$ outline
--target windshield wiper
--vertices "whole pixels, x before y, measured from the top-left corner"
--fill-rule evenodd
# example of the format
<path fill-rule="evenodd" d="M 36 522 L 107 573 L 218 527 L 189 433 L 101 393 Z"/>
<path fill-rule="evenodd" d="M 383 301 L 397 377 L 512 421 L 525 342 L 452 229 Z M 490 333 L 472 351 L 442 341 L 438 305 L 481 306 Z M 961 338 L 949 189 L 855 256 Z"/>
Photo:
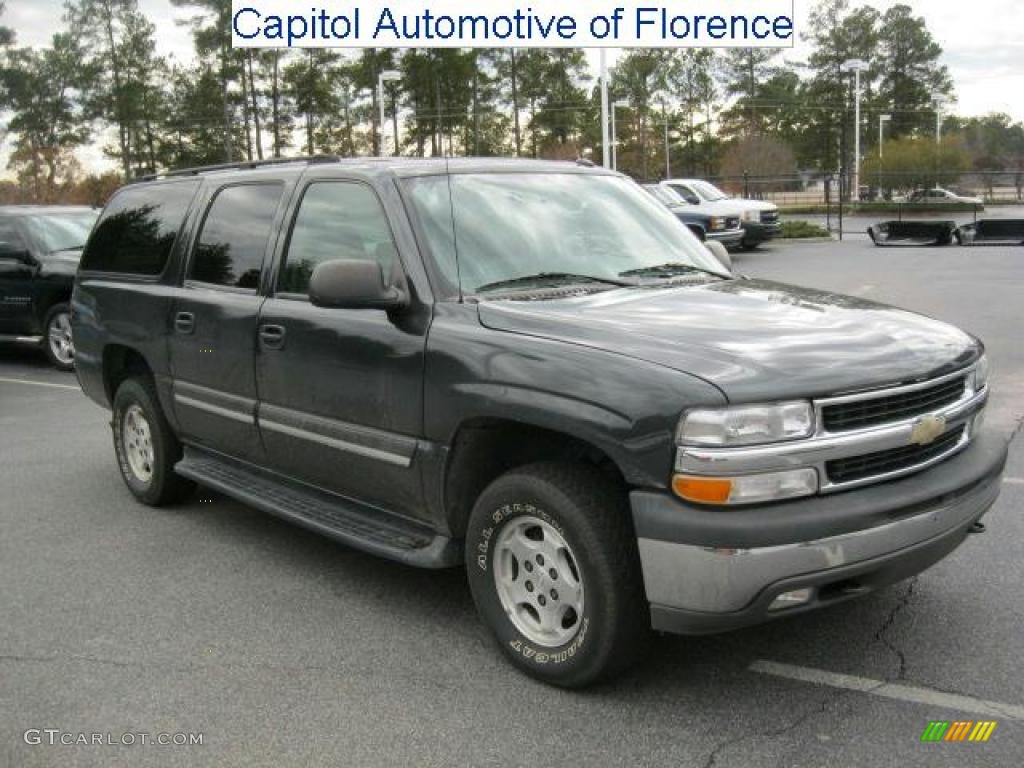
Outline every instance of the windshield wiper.
<path fill-rule="evenodd" d="M 636 285 L 629 281 L 578 274 L 561 272 L 542 272 L 534 274 L 522 276 L 489 283 L 478 287 L 475 292 L 479 293 L 509 288 L 534 285 L 541 283 L 599 283 L 624 287 Z"/>
<path fill-rule="evenodd" d="M 669 277 L 684 274 L 688 274 L 697 273 L 710 275 L 721 278 L 721 275 L 710 270 L 697 267 L 693 265 L 673 262 L 668 263 L 621 272 L 618 277 Z"/>
<path fill-rule="evenodd" d="M 77 245 L 66 247 L 58 248 L 48 252 L 48 255 L 55 253 L 63 252 L 68 251 L 79 251 L 84 250 L 84 244 L 82 245 Z"/>

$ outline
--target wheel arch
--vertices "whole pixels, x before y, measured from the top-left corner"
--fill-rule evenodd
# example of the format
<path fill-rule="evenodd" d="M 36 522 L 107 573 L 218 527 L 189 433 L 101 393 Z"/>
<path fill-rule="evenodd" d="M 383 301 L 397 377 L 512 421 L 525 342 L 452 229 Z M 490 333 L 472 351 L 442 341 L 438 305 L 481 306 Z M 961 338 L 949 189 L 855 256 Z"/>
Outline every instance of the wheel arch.
<path fill-rule="evenodd" d="M 517 467 L 544 461 L 576 461 L 594 466 L 625 492 L 628 482 L 622 468 L 608 453 L 592 441 L 576 435 L 527 422 L 497 417 L 477 417 L 468 419 L 459 425 L 450 443 L 443 471 L 442 500 L 448 526 L 453 535 L 462 536 L 474 504 L 486 487 L 501 475 Z"/>

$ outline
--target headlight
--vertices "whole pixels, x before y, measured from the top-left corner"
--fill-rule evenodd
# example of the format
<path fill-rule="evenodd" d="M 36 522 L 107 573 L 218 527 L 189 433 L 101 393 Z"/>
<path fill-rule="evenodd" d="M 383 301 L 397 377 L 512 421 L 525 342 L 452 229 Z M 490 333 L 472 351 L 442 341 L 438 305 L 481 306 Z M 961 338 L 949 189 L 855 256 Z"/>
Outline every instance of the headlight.
<path fill-rule="evenodd" d="M 713 231 L 718 231 L 726 229 L 726 219 L 719 217 L 712 217 L 710 220 L 710 229 Z"/>
<path fill-rule="evenodd" d="M 682 499 L 696 503 L 720 505 L 736 505 L 760 503 L 814 495 L 818 489 L 817 471 L 812 468 L 801 468 L 792 470 L 730 477 L 711 477 L 677 474 L 673 477 L 672 486 L 675 493 Z"/>
<path fill-rule="evenodd" d="M 748 210 L 743 212 L 742 218 L 744 221 L 751 222 L 756 222 L 760 220 L 760 212 L 755 210 Z"/>
<path fill-rule="evenodd" d="M 806 400 L 769 405 L 754 405 L 707 409 L 703 408 L 690 410 L 684 413 L 677 431 L 677 442 L 682 445 L 727 447 L 763 444 L 797 439 L 810 436 L 813 432 L 814 425 L 813 408 Z"/>
<path fill-rule="evenodd" d="M 977 362 L 974 369 L 971 380 L 974 391 L 979 392 L 987 387 L 989 376 L 989 363 L 986 355 L 982 355 Z"/>

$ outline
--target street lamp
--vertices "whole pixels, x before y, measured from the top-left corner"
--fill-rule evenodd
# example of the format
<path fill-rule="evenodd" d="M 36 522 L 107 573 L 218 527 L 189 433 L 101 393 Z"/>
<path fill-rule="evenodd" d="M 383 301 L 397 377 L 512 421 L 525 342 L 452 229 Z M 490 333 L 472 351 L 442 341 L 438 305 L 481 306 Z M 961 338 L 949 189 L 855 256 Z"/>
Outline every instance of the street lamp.
<path fill-rule="evenodd" d="M 600 52 L 600 86 L 601 108 L 602 146 L 602 165 L 605 169 L 610 167 L 609 115 L 608 100 L 608 75 L 606 49 L 601 47 Z"/>
<path fill-rule="evenodd" d="M 933 97 L 933 103 L 936 115 L 936 142 L 937 148 L 941 143 L 942 111 L 946 103 L 944 97 L 940 94 L 935 94 Z"/>
<path fill-rule="evenodd" d="M 617 171 L 617 139 L 616 116 L 616 110 L 619 108 L 627 108 L 631 105 L 628 100 L 618 100 L 612 103 L 611 118 L 611 122 L 612 140 L 611 144 L 612 164 L 612 169 Z"/>
<path fill-rule="evenodd" d="M 883 145 L 884 127 L 885 123 L 892 121 L 892 115 L 888 114 L 883 114 L 879 116 L 879 157 L 880 159 L 884 157 Z"/>
<path fill-rule="evenodd" d="M 385 133 L 384 125 L 385 119 L 384 88 L 384 82 L 389 81 L 396 81 L 401 79 L 401 73 L 395 70 L 384 70 L 379 74 L 378 81 L 378 95 L 379 109 L 380 155 L 384 157 Z M 395 152 L 397 153 L 397 140 L 396 142 Z"/>
<path fill-rule="evenodd" d="M 855 84 L 855 148 L 853 168 L 853 198 L 855 202 L 859 201 L 860 186 L 859 182 L 860 168 L 860 149 L 861 127 L 860 107 L 861 93 L 861 73 L 869 68 L 867 62 L 859 59 L 850 59 L 842 64 L 842 72 L 854 72 Z"/>

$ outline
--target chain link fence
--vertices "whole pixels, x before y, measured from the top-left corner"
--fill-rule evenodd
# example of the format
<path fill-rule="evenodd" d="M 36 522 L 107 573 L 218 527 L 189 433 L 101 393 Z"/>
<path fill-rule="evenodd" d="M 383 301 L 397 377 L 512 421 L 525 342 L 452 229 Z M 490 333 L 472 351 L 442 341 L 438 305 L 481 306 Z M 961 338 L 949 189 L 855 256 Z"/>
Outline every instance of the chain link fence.
<path fill-rule="evenodd" d="M 940 188 L 962 198 L 976 198 L 986 205 L 1011 204 L 1024 204 L 1024 169 L 1015 171 L 952 173 L 893 173 L 861 176 L 859 194 L 855 196 L 850 175 L 841 173 L 800 173 L 789 175 L 760 176 L 751 174 L 711 177 L 707 179 L 731 195 L 772 202 L 785 210 L 811 209 L 860 202 L 872 204 L 892 203 L 924 207 L 956 204 L 955 198 L 927 194 L 931 189 Z"/>

